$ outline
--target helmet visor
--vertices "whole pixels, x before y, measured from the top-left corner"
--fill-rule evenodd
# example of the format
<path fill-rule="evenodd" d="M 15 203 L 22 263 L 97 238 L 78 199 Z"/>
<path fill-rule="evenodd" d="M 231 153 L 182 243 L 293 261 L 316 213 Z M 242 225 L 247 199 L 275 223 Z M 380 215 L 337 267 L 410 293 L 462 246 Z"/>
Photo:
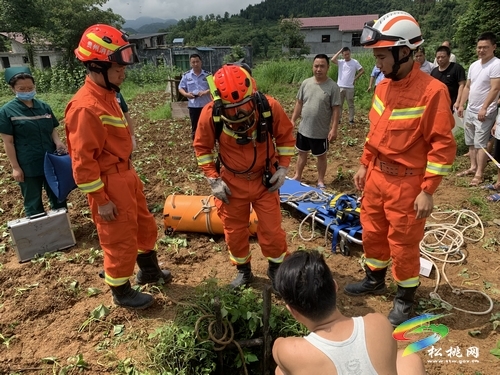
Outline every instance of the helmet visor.
<path fill-rule="evenodd" d="M 117 63 L 121 65 L 131 65 L 139 61 L 138 60 L 135 44 L 128 44 L 128 45 L 121 47 L 114 52 L 109 56 L 109 60 L 113 62 Z"/>
<path fill-rule="evenodd" d="M 251 100 L 237 106 L 233 105 L 225 106 L 222 112 L 221 117 L 225 124 L 236 132 L 243 132 L 249 129 L 254 125 L 256 116 L 255 115 L 255 109 L 254 102 L 255 101 Z"/>
<path fill-rule="evenodd" d="M 390 36 L 381 34 L 378 30 L 370 26 L 365 24 L 361 35 L 360 42 L 361 46 L 368 46 L 373 45 L 382 40 L 389 41 L 397 41 L 403 39 L 396 36 Z"/>

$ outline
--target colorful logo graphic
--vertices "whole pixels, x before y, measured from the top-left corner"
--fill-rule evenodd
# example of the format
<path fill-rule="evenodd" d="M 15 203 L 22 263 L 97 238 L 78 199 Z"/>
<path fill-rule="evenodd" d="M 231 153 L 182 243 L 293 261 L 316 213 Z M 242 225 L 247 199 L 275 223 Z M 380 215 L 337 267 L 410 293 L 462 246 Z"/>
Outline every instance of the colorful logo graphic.
<path fill-rule="evenodd" d="M 412 339 L 406 336 L 411 334 L 424 333 L 433 333 L 433 334 L 420 340 L 413 342 L 406 347 L 403 353 L 403 357 L 422 350 L 434 344 L 444 337 L 448 335 L 449 331 L 448 327 L 442 324 L 427 324 L 433 321 L 442 318 L 448 314 L 432 315 L 434 314 L 424 314 L 406 321 L 399 325 L 393 332 L 393 338 L 399 341 L 411 341 Z"/>

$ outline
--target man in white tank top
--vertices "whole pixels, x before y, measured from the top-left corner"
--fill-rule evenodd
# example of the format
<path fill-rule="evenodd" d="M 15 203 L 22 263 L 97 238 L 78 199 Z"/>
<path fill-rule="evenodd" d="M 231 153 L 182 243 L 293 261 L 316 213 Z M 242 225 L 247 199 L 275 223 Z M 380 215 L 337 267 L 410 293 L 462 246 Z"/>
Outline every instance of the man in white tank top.
<path fill-rule="evenodd" d="M 425 370 L 419 356 L 416 353 L 403 357 L 398 353 L 396 340 L 392 336 L 393 327 L 387 318 L 379 313 L 372 313 L 362 317 L 349 318 L 341 314 L 336 305 L 337 286 L 323 257 L 319 252 L 315 251 L 296 251 L 282 263 L 276 276 L 276 288 L 286 304 L 288 309 L 297 321 L 306 326 L 311 333 L 305 337 L 296 337 L 278 338 L 273 345 L 273 357 L 278 366 L 275 375 L 308 375 L 312 374 L 349 375 L 355 374 L 370 375 L 384 374 L 425 375 Z"/>

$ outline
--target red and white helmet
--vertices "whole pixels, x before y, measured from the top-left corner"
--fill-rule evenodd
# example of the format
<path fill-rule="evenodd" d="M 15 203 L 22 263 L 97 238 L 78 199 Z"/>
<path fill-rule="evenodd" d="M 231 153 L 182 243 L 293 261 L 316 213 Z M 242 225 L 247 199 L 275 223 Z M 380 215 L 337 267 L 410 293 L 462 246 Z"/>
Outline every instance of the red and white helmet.
<path fill-rule="evenodd" d="M 377 20 L 365 24 L 360 40 L 360 44 L 367 48 L 386 48 L 391 47 L 406 46 L 413 50 L 424 42 L 419 24 L 411 14 L 403 11 L 393 11 L 384 15 Z"/>

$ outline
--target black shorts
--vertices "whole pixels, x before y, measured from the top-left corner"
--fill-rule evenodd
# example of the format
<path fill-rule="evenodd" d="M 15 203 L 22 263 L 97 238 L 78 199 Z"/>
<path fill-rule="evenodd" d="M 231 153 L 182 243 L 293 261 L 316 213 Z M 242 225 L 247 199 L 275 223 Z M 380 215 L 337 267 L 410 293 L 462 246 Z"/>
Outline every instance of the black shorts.
<path fill-rule="evenodd" d="M 320 156 L 324 154 L 328 151 L 328 146 L 329 144 L 327 139 L 317 139 L 305 137 L 301 133 L 297 133 L 296 142 L 296 146 L 297 150 L 304 152 L 311 151 L 312 156 Z"/>

